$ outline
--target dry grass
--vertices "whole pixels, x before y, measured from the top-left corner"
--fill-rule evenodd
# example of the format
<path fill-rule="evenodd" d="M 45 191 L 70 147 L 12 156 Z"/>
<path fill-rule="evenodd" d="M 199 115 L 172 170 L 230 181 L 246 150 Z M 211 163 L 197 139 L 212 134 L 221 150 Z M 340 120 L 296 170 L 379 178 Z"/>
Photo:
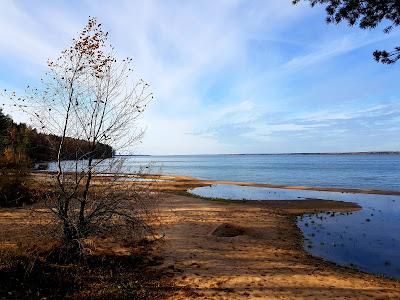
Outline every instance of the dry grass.
<path fill-rule="evenodd" d="M 0 297 L 19 299 L 24 298 L 40 299 L 45 298 L 114 299 L 158 299 L 169 293 L 173 286 L 170 279 L 171 270 L 159 267 L 162 262 L 162 258 L 153 254 L 153 248 L 162 242 L 154 232 L 145 231 L 140 234 L 133 232 L 129 234 L 118 224 L 114 225 L 122 230 L 92 235 L 83 241 L 84 255 L 75 260 L 70 259 L 66 260 L 68 252 L 61 238 L 59 227 L 55 226 L 54 217 L 42 201 L 29 207 L 13 208 L 0 208 Z M 43 191 L 51 191 L 51 181 L 47 175 L 34 176 L 33 185 L 41 186 Z M 146 219 L 154 229 L 159 229 L 159 221 L 154 214 L 149 214 Z M 118 188 L 122 193 L 127 187 L 122 184 Z M 156 206 L 156 201 L 151 203 Z"/>
<path fill-rule="evenodd" d="M 397 299 L 400 292 L 399 282 L 341 267 L 310 256 L 302 249 L 302 236 L 294 221 L 293 215 L 316 211 L 349 211 L 360 209 L 351 203 L 328 201 L 269 201 L 265 203 L 243 203 L 220 201 L 212 201 L 187 196 L 186 188 L 205 185 L 205 182 L 185 177 L 171 178 L 163 177 L 161 181 L 149 184 L 142 182 L 120 182 L 121 191 L 128 184 L 140 185 L 154 191 L 168 192 L 169 197 L 163 197 L 158 209 L 163 226 L 158 228 L 159 233 L 165 233 L 165 238 L 156 243 L 145 239 L 141 241 L 127 239 L 126 234 L 97 236 L 86 240 L 87 255 L 85 263 L 75 263 L 61 264 L 57 258 L 60 253 L 57 241 L 47 234 L 46 227 L 51 216 L 40 209 L 40 203 L 33 206 L 39 214 L 34 214 L 27 208 L 0 209 L 0 234 L 1 242 L 0 273 L 0 298 L 42 298 L 117 299 L 239 299 L 250 298 L 273 299 L 336 299 L 340 298 L 363 299 Z M 234 229 L 240 229 L 240 234 L 216 235 L 211 234 L 226 223 Z M 46 182 L 46 175 L 39 175 L 38 184 Z M 101 185 L 107 178 L 99 177 L 94 183 Z"/>

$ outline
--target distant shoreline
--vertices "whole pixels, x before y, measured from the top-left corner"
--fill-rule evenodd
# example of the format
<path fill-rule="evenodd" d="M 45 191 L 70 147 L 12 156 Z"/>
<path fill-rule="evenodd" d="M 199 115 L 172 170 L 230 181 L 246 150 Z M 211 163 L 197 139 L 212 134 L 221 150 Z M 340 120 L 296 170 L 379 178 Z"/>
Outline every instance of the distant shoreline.
<path fill-rule="evenodd" d="M 167 156 L 214 156 L 212 155 L 219 156 L 243 156 L 268 155 L 272 156 L 277 155 L 331 155 L 400 155 L 400 151 L 372 151 L 368 152 L 315 152 L 281 153 L 239 153 L 217 154 L 156 154 L 152 155 L 146 154 L 118 154 L 114 157 L 121 157 L 128 156 L 132 157 Z"/>
<path fill-rule="evenodd" d="M 230 155 L 400 155 L 400 151 L 375 151 L 373 152 L 324 152 L 310 153 L 306 152 L 292 153 L 270 153 L 262 154 L 264 153 L 256 154 L 227 154 Z"/>

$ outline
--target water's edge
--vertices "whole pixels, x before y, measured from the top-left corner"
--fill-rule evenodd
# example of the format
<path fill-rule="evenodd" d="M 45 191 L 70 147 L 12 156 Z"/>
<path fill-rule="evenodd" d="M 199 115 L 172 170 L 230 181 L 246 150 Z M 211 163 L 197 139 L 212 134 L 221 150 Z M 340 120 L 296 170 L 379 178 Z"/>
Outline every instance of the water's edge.
<path fill-rule="evenodd" d="M 323 200 L 343 201 L 357 204 L 361 209 L 357 211 L 345 212 L 339 212 L 329 211 L 303 214 L 298 217 L 296 223 L 303 236 L 304 250 L 314 256 L 342 266 L 357 268 L 362 271 L 393 278 L 400 279 L 400 236 L 397 231 L 400 226 L 400 195 L 361 194 L 340 192 L 306 190 L 282 189 L 248 186 L 228 185 L 213 185 L 196 188 L 189 191 L 195 195 L 210 198 L 215 198 L 235 200 L 260 201 L 288 201 L 299 202 L 312 199 Z"/>

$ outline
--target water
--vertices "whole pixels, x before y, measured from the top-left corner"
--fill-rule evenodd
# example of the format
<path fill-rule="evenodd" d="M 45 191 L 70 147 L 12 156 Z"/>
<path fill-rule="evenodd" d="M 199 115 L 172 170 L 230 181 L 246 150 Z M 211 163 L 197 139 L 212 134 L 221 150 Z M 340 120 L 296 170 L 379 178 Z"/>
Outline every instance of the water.
<path fill-rule="evenodd" d="M 146 170 L 155 173 L 161 172 L 167 175 L 185 175 L 201 179 L 237 181 L 288 185 L 301 185 L 327 187 L 362 188 L 400 191 L 400 155 L 179 155 L 175 156 L 138 156 L 124 157 L 125 162 L 121 171 L 126 173 L 135 172 L 139 167 L 151 163 L 152 167 Z M 99 165 L 99 170 L 108 171 L 112 158 Z M 66 161 L 64 165 L 73 169 L 73 163 Z M 55 170 L 55 163 L 50 163 L 49 170 Z"/>
<path fill-rule="evenodd" d="M 309 214 L 298 217 L 297 223 L 305 238 L 304 248 L 310 253 L 341 265 L 352 266 L 364 271 L 400 279 L 400 196 L 390 195 L 357 194 L 347 193 L 313 191 L 301 190 L 292 190 L 265 188 L 231 185 L 214 185 L 194 189 L 189 192 L 200 196 L 238 200 L 302 200 L 311 198 L 315 199 L 336 200 L 358 203 L 363 209 L 350 213 L 329 213 Z"/>
<path fill-rule="evenodd" d="M 201 179 L 235 181 L 289 185 L 300 185 L 326 187 L 372 189 L 400 191 L 400 155 L 201 155 L 189 156 L 141 156 L 123 157 L 125 163 L 119 171 L 123 173 L 132 173 L 143 167 L 146 173 L 190 176 Z M 250 187 L 222 186 L 196 189 L 194 193 L 201 191 L 204 196 L 237 199 L 288 199 L 299 200 L 311 198 L 351 201 L 359 204 L 363 210 L 350 214 L 331 214 L 307 215 L 298 219 L 298 225 L 305 237 L 305 249 L 313 254 L 343 265 L 353 264 L 362 270 L 393 277 L 400 278 L 400 246 L 399 242 L 400 228 L 400 219 L 399 196 L 370 195 L 294 190 L 271 189 Z M 100 172 L 113 172 L 112 166 L 120 157 L 102 162 L 96 169 Z M 63 164 L 66 169 L 74 170 L 74 163 L 66 160 Z M 49 170 L 55 170 L 55 163 L 49 163 Z"/>

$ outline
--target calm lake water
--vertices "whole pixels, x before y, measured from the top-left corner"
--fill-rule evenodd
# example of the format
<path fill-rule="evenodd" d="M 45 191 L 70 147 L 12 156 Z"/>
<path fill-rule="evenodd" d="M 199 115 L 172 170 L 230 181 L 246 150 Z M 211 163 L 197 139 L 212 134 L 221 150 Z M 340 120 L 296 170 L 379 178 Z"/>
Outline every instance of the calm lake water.
<path fill-rule="evenodd" d="M 241 187 L 233 185 L 216 185 L 196 189 L 191 192 L 202 196 L 233 199 L 266 200 L 270 199 L 299 200 L 310 198 L 350 201 L 357 203 L 362 207 L 362 211 L 346 214 L 316 214 L 299 217 L 298 224 L 305 237 L 304 248 L 312 254 L 343 265 L 351 265 L 365 271 L 400 278 L 400 196 L 372 195 L 260 188 L 252 187 Z M 400 155 L 201 155 L 191 156 L 139 156 L 123 157 L 124 164 L 120 172 L 131 173 L 146 165 L 145 172 L 169 175 L 186 175 L 201 179 L 251 182 L 276 184 L 389 190 L 400 191 Z M 101 172 L 111 172 L 110 165 L 121 157 L 104 161 L 97 169 Z M 75 165 L 65 160 L 64 167 L 73 169 Z M 48 170 L 55 170 L 55 164 L 51 163 Z"/>
<path fill-rule="evenodd" d="M 294 200 L 299 201 L 309 198 L 331 200 L 338 200 L 357 203 L 363 208 L 359 211 L 348 213 L 334 213 L 330 212 L 305 215 L 298 217 L 297 224 L 302 231 L 305 239 L 304 248 L 312 254 L 341 265 L 352 266 L 364 271 L 400 279 L 400 196 L 388 195 L 355 194 L 349 193 L 276 189 L 272 188 L 246 187 L 234 185 L 214 185 L 205 187 L 196 188 L 190 191 L 193 194 L 206 197 L 239 200 Z"/>
<path fill-rule="evenodd" d="M 136 171 L 139 167 L 150 163 L 152 167 L 148 169 L 155 173 L 192 176 L 201 179 L 237 181 L 291 185 L 300 185 L 330 187 L 362 188 L 400 191 L 400 155 L 192 155 L 181 155 L 177 156 L 136 156 L 124 157 L 124 165 L 121 171 L 128 173 Z M 106 161 L 98 168 L 102 171 L 106 171 L 112 159 Z M 55 163 L 49 165 L 49 170 L 55 170 Z M 72 165 L 67 160 L 64 165 Z"/>

